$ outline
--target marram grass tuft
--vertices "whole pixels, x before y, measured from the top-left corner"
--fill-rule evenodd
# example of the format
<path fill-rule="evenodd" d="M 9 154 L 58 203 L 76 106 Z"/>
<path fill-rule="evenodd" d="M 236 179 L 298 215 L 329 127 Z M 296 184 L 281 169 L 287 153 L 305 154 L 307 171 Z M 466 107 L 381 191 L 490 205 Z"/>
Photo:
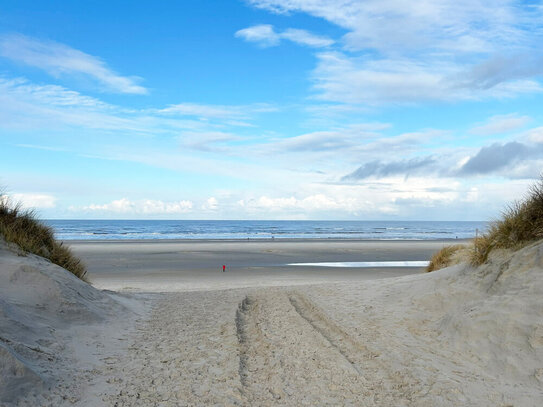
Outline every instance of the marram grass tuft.
<path fill-rule="evenodd" d="M 446 246 L 444 247 L 433 255 L 428 266 L 427 265 L 426 271 L 429 272 L 447 267 L 453 264 L 453 255 L 466 247 L 464 245 L 458 244 L 459 245 Z"/>
<path fill-rule="evenodd" d="M 8 199 L 4 196 L 0 194 L 0 237 L 4 238 L 6 242 L 14 243 L 19 246 L 23 253 L 32 253 L 48 259 L 52 262 L 64 268 L 83 280 L 85 280 L 86 268 L 79 258 L 74 256 L 70 249 L 55 239 L 51 228 L 40 222 L 32 211 L 22 209 L 20 204 L 11 205 Z"/>
<path fill-rule="evenodd" d="M 469 260 L 475 267 L 486 262 L 492 250 L 497 249 L 518 249 L 536 240 L 543 238 L 543 178 L 530 188 L 525 198 L 508 206 L 504 211 L 501 218 L 492 222 L 486 232 L 473 240 L 469 248 Z M 456 245 L 444 248 L 433 256 L 427 271 L 432 271 L 452 265 L 450 259 L 458 249 Z"/>

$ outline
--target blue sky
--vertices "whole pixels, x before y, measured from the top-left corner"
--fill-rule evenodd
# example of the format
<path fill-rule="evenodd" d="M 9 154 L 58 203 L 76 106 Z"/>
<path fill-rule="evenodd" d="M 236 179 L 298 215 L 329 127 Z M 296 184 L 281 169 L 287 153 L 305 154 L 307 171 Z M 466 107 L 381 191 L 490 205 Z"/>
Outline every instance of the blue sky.
<path fill-rule="evenodd" d="M 0 3 L 0 183 L 9 197 L 37 210 L 45 218 L 190 219 L 381 219 L 484 220 L 498 216 L 505 204 L 521 197 L 543 169 L 543 2 L 535 1 L 424 0 L 416 3 L 397 0 L 270 0 L 220 1 L 188 0 L 180 2 L 123 2 L 7 1 Z"/>

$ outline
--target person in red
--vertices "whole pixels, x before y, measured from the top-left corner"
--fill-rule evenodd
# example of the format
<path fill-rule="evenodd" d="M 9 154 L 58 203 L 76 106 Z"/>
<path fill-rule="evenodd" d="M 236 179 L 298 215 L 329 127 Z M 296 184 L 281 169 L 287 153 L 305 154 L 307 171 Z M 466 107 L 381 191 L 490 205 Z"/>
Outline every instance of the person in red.
<path fill-rule="evenodd" d="M 225 270 L 226 266 L 224 265 L 222 265 L 222 271 L 225 272 Z"/>

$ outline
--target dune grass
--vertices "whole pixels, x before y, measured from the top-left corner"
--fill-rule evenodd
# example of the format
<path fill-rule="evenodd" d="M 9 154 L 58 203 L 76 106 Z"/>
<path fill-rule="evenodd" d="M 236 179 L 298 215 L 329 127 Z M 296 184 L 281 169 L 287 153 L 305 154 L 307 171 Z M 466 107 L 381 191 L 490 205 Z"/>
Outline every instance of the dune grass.
<path fill-rule="evenodd" d="M 459 251 L 465 248 L 465 246 L 460 244 L 456 244 L 458 245 L 446 246 L 444 247 L 433 255 L 428 266 L 427 265 L 426 271 L 429 272 L 447 267 L 453 264 L 452 263 L 453 255 Z"/>
<path fill-rule="evenodd" d="M 469 260 L 473 266 L 477 266 L 486 262 L 493 249 L 511 249 L 515 250 L 525 246 L 543 237 L 543 178 L 531 186 L 525 198 L 508 206 L 502 214 L 501 218 L 490 223 L 488 230 L 482 235 L 475 238 L 469 248 Z M 456 245 L 444 248 L 433 256 L 427 271 L 432 271 L 449 266 L 451 257 L 458 249 Z"/>
<path fill-rule="evenodd" d="M 16 243 L 24 253 L 32 253 L 48 259 L 52 262 L 64 268 L 83 280 L 85 280 L 86 268 L 79 258 L 74 256 L 70 249 L 55 239 L 51 228 L 40 222 L 32 211 L 22 209 L 21 205 L 12 205 L 6 197 L 0 194 L 0 235 L 8 242 Z"/>
<path fill-rule="evenodd" d="M 502 214 L 502 218 L 491 223 L 487 232 L 482 236 L 474 240 L 471 257 L 471 261 L 475 266 L 484 263 L 487 259 L 490 252 L 494 249 L 514 249 L 522 247 L 536 240 L 543 238 L 543 178 L 538 183 L 534 184 L 530 189 L 525 199 L 508 206 Z"/>

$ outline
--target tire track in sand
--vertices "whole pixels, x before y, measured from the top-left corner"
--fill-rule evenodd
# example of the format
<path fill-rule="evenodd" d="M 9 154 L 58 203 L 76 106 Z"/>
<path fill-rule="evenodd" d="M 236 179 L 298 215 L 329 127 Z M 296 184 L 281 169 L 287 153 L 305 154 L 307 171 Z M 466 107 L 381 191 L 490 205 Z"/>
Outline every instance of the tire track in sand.
<path fill-rule="evenodd" d="M 255 303 L 247 295 L 240 303 L 236 312 L 235 323 L 239 346 L 239 366 L 238 371 L 242 388 L 242 393 L 245 393 L 248 386 L 248 364 L 251 347 L 251 334 L 249 330 L 250 325 L 248 320 L 251 306 Z M 258 335 L 258 329 L 252 334 Z"/>
<path fill-rule="evenodd" d="M 393 405 L 389 403 L 396 405 L 410 405 L 414 394 L 420 386 L 420 381 L 405 372 L 399 373 L 381 359 L 379 354 L 373 352 L 359 340 L 354 339 L 339 325 L 331 319 L 317 306 L 310 301 L 306 296 L 299 292 L 289 292 L 288 297 L 290 302 L 298 314 L 305 320 L 334 347 L 352 366 L 360 375 L 364 383 L 371 389 L 374 396 L 372 401 L 374 405 Z"/>
<path fill-rule="evenodd" d="M 248 405 L 268 405 L 273 404 L 284 396 L 281 390 L 283 386 L 280 375 L 275 374 L 281 370 L 273 356 L 274 352 L 270 350 L 270 341 L 263 332 L 261 314 L 262 301 L 258 296 L 248 295 L 240 302 L 236 313 L 235 322 L 238 340 L 239 354 L 239 365 L 238 372 L 241 385 L 241 393 Z"/>
<path fill-rule="evenodd" d="M 256 406 L 287 405 L 311 405 L 316 406 L 333 405 L 372 406 L 409 405 L 410 396 L 402 390 L 409 387 L 405 377 L 394 372 L 359 341 L 352 339 L 344 329 L 325 315 L 301 293 L 276 289 L 271 289 L 253 292 L 239 303 L 235 318 L 239 353 L 239 375 L 242 386 L 241 393 L 247 404 Z"/>
<path fill-rule="evenodd" d="M 340 327 L 329 319 L 309 301 L 306 297 L 299 293 L 290 293 L 288 297 L 290 302 L 298 314 L 305 320 L 334 347 L 338 350 L 341 355 L 345 358 L 347 362 L 351 364 L 358 374 L 364 377 L 364 372 L 357 364 L 354 356 L 363 351 L 369 358 L 375 358 L 376 356 L 372 354 L 367 349 L 356 342 Z"/>

